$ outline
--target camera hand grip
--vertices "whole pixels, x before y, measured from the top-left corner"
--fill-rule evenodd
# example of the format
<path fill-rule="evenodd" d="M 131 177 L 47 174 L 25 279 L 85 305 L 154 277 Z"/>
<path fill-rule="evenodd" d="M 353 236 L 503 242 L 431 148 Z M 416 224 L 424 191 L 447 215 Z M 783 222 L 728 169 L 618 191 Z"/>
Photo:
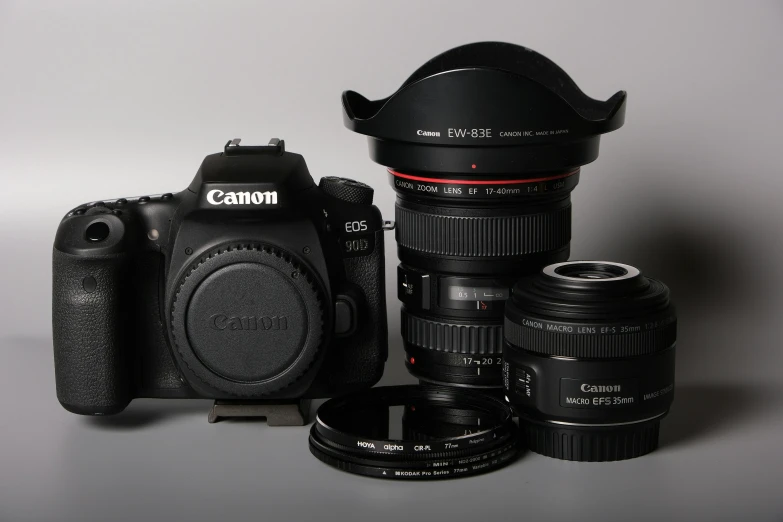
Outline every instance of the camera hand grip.
<path fill-rule="evenodd" d="M 331 375 L 333 381 L 351 386 L 366 387 L 376 383 L 381 378 L 388 351 L 388 337 L 385 298 L 385 263 L 383 230 L 379 230 L 375 233 L 375 247 L 372 253 L 367 256 L 348 258 L 344 260 L 347 281 L 356 285 L 363 291 L 366 301 L 360 321 L 360 328 L 349 339 L 339 339 L 334 342 L 338 347 L 334 354 L 334 364 Z"/>
<path fill-rule="evenodd" d="M 125 319 L 123 312 L 121 289 L 128 264 L 128 254 L 124 252 L 97 256 L 74 255 L 62 252 L 55 248 L 53 254 L 53 333 L 56 386 L 58 399 L 65 409 L 77 414 L 100 415 L 119 413 L 132 399 L 126 363 L 126 338 L 124 334 Z"/>

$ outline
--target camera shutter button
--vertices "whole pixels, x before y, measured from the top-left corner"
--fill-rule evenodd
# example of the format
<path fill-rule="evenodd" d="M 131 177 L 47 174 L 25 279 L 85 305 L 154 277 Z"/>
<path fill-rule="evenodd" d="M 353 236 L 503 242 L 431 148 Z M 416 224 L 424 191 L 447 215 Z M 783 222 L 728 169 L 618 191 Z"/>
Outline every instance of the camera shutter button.
<path fill-rule="evenodd" d="M 374 191 L 369 185 L 347 178 L 332 176 L 322 177 L 319 183 L 319 188 L 329 195 L 347 202 L 367 205 L 372 204 Z"/>

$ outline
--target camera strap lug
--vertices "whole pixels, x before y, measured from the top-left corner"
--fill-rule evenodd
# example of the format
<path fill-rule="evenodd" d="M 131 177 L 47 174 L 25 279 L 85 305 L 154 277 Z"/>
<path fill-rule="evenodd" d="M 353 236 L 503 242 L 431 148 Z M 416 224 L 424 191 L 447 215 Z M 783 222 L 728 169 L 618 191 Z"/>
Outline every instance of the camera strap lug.
<path fill-rule="evenodd" d="M 385 231 L 390 231 L 395 229 L 396 225 L 397 224 L 393 221 L 389 220 L 384 220 L 383 222 L 382 229 Z"/>

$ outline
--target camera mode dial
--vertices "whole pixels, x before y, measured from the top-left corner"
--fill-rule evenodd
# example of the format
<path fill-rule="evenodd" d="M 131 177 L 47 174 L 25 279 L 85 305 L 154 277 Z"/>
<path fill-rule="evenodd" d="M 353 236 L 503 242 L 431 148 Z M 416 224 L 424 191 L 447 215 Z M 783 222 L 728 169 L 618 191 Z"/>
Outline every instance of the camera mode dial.
<path fill-rule="evenodd" d="M 347 178 L 331 176 L 321 178 L 319 185 L 320 189 L 329 195 L 348 202 L 368 205 L 372 204 L 374 191 L 369 185 Z"/>

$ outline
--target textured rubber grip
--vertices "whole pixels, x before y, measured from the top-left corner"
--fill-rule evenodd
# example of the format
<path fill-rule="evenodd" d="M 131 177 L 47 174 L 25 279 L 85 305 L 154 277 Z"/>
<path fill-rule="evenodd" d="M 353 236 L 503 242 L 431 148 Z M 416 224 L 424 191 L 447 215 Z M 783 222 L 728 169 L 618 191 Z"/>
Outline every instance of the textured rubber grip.
<path fill-rule="evenodd" d="M 464 323 L 454 324 L 421 318 L 410 314 L 403 308 L 401 319 L 402 340 L 415 346 L 436 351 L 461 354 L 502 354 L 503 340 L 502 327 L 498 324 L 468 324 Z"/>
<path fill-rule="evenodd" d="M 448 256 L 475 257 L 519 256 L 559 249 L 569 245 L 571 234 L 571 203 L 549 212 L 506 216 L 469 217 L 433 214 L 396 206 L 396 238 L 399 246 L 423 253 Z"/>
<path fill-rule="evenodd" d="M 534 423 L 519 419 L 529 449 L 543 455 L 563 460 L 590 462 L 600 462 L 624 460 L 641 456 L 651 452 L 658 447 L 660 420 L 653 421 L 622 427 L 608 427 L 589 430 Z"/>
<path fill-rule="evenodd" d="M 367 388 L 380 380 L 388 354 L 388 332 L 386 310 L 384 232 L 380 230 L 375 232 L 375 247 L 371 255 L 344 259 L 346 280 L 359 286 L 366 297 L 366 307 L 361 311 L 359 328 L 356 333 L 348 338 L 333 338 L 330 355 L 330 369 L 329 380 L 334 390 L 356 389 Z"/>
<path fill-rule="evenodd" d="M 369 185 L 346 178 L 332 176 L 322 177 L 319 183 L 319 187 L 326 193 L 332 196 L 347 202 L 366 205 L 371 205 L 373 200 L 374 191 Z"/>
<path fill-rule="evenodd" d="M 77 414 L 102 415 L 117 413 L 123 410 L 131 400 L 124 336 L 124 318 L 121 289 L 128 263 L 128 255 L 123 253 L 94 257 L 72 255 L 53 249 L 53 306 L 52 310 L 55 375 L 58 400 L 67 410 Z"/>

